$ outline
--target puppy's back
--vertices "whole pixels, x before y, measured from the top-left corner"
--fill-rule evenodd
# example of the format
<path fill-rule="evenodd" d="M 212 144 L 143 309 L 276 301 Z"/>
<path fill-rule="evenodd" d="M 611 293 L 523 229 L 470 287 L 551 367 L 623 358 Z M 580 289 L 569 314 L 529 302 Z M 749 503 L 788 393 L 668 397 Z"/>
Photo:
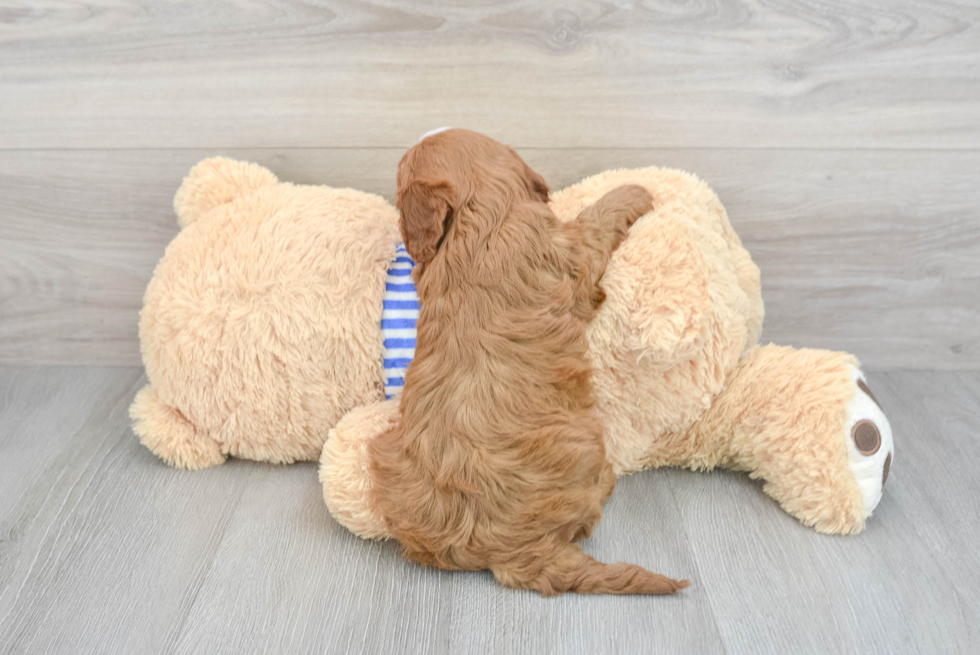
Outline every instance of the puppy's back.
<path fill-rule="evenodd" d="M 402 234 L 440 237 L 426 246 L 416 279 L 422 306 L 419 318 L 416 357 L 406 375 L 399 425 L 373 441 L 370 447 L 376 502 L 408 557 L 428 565 L 457 569 L 491 569 L 503 584 L 552 594 L 575 590 L 581 593 L 669 593 L 688 585 L 627 564 L 606 565 L 595 561 L 572 542 L 588 536 L 616 482 L 606 458 L 601 424 L 594 412 L 585 330 L 601 299 L 595 272 L 586 270 L 599 258 L 589 256 L 585 230 L 560 224 L 545 204 L 530 198 L 485 196 L 457 205 L 441 181 L 432 187 L 437 197 L 406 200 L 403 206 L 417 208 L 418 225 L 403 225 L 416 213 L 403 211 Z M 431 220 L 447 216 L 444 228 L 432 228 Z"/>

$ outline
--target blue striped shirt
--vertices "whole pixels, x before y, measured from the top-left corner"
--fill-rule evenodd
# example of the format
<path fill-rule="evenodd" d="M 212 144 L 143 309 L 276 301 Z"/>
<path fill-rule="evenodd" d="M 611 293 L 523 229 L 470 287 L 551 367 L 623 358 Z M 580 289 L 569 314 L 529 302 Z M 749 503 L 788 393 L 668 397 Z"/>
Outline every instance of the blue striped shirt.
<path fill-rule="evenodd" d="M 399 244 L 387 272 L 381 324 L 383 336 L 383 363 L 385 383 L 385 398 L 390 399 L 400 394 L 404 385 L 404 375 L 415 354 L 417 330 L 416 329 L 420 306 L 419 300 L 411 274 L 415 264 L 408 254 L 403 244 Z"/>

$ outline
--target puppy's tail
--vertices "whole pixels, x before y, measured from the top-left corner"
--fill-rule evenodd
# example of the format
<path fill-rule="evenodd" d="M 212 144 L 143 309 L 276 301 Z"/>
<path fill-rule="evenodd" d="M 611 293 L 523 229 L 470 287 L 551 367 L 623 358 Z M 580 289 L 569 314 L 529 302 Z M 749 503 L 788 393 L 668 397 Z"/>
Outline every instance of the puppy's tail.
<path fill-rule="evenodd" d="M 493 572 L 501 583 L 515 588 L 536 589 L 547 597 L 570 591 L 585 594 L 642 594 L 653 595 L 672 594 L 689 586 L 689 580 L 676 580 L 650 572 L 639 566 L 625 563 L 605 564 L 597 561 L 583 552 L 580 546 L 574 543 L 556 543 L 541 557 L 543 561 L 522 562 L 522 554 L 518 554 L 511 563 L 494 568 Z"/>

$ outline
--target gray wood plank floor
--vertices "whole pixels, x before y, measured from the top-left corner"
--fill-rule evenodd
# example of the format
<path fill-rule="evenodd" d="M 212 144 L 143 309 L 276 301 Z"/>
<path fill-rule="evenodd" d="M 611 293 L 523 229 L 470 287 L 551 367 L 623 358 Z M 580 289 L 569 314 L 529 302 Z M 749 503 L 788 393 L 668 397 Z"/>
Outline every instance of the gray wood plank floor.
<path fill-rule="evenodd" d="M 861 536 L 827 538 L 795 523 L 742 474 L 651 470 L 621 480 L 587 549 L 601 559 L 638 561 L 654 570 L 692 579 L 692 588 L 672 598 L 560 597 L 554 600 L 498 587 L 490 574 L 429 571 L 402 561 L 393 544 L 358 540 L 333 521 L 322 502 L 315 465 L 275 466 L 236 461 L 194 474 L 168 468 L 140 446 L 128 427 L 126 407 L 143 380 L 135 368 L 0 367 L 0 653 L 259 653 L 263 652 L 588 653 L 646 652 L 751 653 L 973 653 L 980 637 L 980 481 L 980 372 L 871 372 L 869 381 L 893 421 L 898 448 L 884 499 Z"/>

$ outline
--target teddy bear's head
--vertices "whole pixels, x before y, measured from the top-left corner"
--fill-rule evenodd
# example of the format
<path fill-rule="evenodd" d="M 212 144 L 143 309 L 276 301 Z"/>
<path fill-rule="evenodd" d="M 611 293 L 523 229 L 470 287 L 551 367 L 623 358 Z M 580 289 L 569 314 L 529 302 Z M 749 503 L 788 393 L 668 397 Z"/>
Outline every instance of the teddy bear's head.
<path fill-rule="evenodd" d="M 283 183 L 260 165 L 213 157 L 194 166 L 176 193 L 174 205 L 182 229 L 169 245 L 146 291 L 140 318 L 141 349 L 150 385 L 137 397 L 132 409 L 134 428 L 144 444 L 165 460 L 188 469 L 217 464 L 229 455 L 278 463 L 317 458 L 328 430 L 351 408 L 383 397 L 381 317 L 386 272 L 398 242 L 397 211 L 381 197 L 355 190 Z"/>

